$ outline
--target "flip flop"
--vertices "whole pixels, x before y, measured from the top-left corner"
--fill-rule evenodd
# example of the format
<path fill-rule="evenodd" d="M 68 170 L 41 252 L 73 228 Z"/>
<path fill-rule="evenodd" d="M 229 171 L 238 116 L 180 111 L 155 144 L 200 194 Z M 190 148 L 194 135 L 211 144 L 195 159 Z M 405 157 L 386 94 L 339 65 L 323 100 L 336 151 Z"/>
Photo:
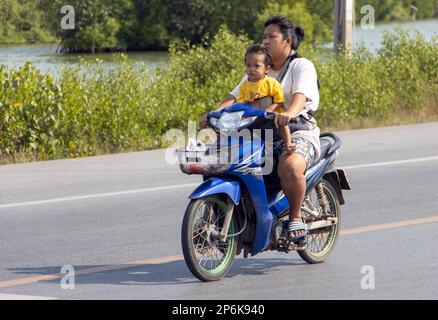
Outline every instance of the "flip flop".
<path fill-rule="evenodd" d="M 299 240 L 306 237 L 308 232 L 307 231 L 307 225 L 304 223 L 303 222 L 291 221 L 288 225 L 288 234 L 292 232 L 294 232 L 302 230 L 304 231 L 303 233 L 295 237 L 288 237 L 288 241 L 295 242 L 298 240 Z"/>

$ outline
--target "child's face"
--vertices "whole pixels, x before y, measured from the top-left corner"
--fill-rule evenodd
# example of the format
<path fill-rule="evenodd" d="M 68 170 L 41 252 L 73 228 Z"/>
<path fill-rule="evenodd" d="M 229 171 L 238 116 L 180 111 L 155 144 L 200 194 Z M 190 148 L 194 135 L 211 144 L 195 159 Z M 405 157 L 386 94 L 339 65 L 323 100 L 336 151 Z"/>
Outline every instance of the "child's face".
<path fill-rule="evenodd" d="M 254 82 L 261 80 L 266 73 L 270 71 L 270 66 L 266 66 L 265 63 L 265 57 L 263 54 L 257 53 L 249 53 L 246 57 L 246 69 L 249 81 Z"/>

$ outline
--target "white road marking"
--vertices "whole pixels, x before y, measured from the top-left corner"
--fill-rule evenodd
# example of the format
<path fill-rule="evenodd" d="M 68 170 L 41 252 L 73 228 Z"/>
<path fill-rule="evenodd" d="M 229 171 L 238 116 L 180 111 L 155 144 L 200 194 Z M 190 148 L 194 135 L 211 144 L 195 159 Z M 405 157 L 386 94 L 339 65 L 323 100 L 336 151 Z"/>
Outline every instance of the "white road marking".
<path fill-rule="evenodd" d="M 167 190 L 179 189 L 183 188 L 196 187 L 201 183 L 192 183 L 190 184 L 184 184 L 178 185 L 157 187 L 141 189 L 137 189 L 122 191 L 115 192 L 94 194 L 79 196 L 66 197 L 35 201 L 31 201 L 18 203 L 13 203 L 0 205 L 0 209 L 12 208 L 19 207 L 62 202 L 67 201 L 71 201 L 110 197 L 143 193 Z M 438 160 L 438 156 L 434 156 L 430 157 L 420 158 L 385 162 L 371 163 L 367 164 L 347 166 L 342 166 L 338 168 L 348 170 L 394 165 L 407 164 L 419 162 L 434 161 Z"/>
<path fill-rule="evenodd" d="M 340 168 L 343 169 L 349 169 L 347 170 L 356 169 L 366 168 L 377 167 L 394 165 L 407 164 L 419 162 L 433 161 L 438 160 L 438 156 L 434 156 L 432 157 L 418 158 L 414 159 L 402 160 L 386 162 L 382 162 L 374 163 L 360 165 L 346 166 Z"/>
<path fill-rule="evenodd" d="M 169 186 L 157 187 L 153 188 L 137 189 L 124 191 L 105 193 L 94 194 L 79 196 L 68 197 L 56 198 L 44 200 L 15 203 L 0 205 L 0 209 L 28 206 L 44 204 L 59 203 L 57 202 L 72 201 L 90 199 L 99 198 L 112 197 L 116 196 L 127 195 L 157 191 L 170 190 L 182 188 L 186 188 L 198 186 L 201 183 L 194 183 L 190 184 L 185 184 Z"/>
<path fill-rule="evenodd" d="M 52 297 L 34 296 L 22 295 L 8 294 L 4 294 L 0 293 L 0 300 L 55 300 L 59 298 Z"/>

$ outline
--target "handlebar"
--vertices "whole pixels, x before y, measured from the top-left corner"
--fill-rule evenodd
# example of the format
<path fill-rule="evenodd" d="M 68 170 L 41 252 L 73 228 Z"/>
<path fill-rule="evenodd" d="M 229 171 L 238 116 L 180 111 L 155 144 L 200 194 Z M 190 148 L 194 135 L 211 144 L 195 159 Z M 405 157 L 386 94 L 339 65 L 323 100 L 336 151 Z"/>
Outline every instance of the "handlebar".
<path fill-rule="evenodd" d="M 275 113 L 273 112 L 266 112 L 265 115 L 265 119 L 270 120 L 274 120 L 275 118 Z"/>

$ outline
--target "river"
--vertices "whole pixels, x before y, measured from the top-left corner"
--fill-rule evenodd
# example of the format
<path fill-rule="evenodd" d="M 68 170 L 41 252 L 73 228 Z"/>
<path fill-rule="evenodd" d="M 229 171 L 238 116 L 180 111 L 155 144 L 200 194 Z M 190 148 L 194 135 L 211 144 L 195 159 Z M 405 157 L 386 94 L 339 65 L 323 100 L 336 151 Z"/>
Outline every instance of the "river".
<path fill-rule="evenodd" d="M 57 67 L 63 64 L 69 64 L 73 65 L 78 64 L 80 57 L 91 57 L 91 54 L 56 54 L 56 45 L 40 45 L 26 45 L 0 46 L 0 64 L 5 64 L 10 68 L 22 65 L 29 60 L 42 72 L 51 72 L 57 75 Z M 410 22 L 376 24 L 375 28 L 366 30 L 362 29 L 360 25 L 356 26 L 354 34 L 354 43 L 362 42 L 373 51 L 377 50 L 381 43 L 384 31 L 394 31 L 396 26 L 401 26 L 410 30 L 417 29 L 428 41 L 434 36 L 438 36 L 438 19 Z M 152 70 L 159 66 L 165 66 L 169 55 L 165 52 L 131 52 L 126 54 L 137 63 L 143 62 L 146 66 Z M 111 67 L 114 63 L 115 58 L 113 54 L 96 54 L 94 57 L 102 60 L 105 68 Z"/>
<path fill-rule="evenodd" d="M 362 29 L 359 23 L 354 30 L 354 41 L 356 47 L 361 41 L 373 52 L 380 48 L 383 39 L 383 35 L 385 31 L 394 32 L 396 27 L 400 27 L 404 28 L 408 30 L 414 35 L 414 30 L 418 30 L 426 40 L 430 41 L 434 36 L 438 36 L 438 19 L 433 19 L 431 20 L 425 20 L 415 21 L 400 23 L 388 23 L 376 24 L 374 29 Z"/>
<path fill-rule="evenodd" d="M 104 68 L 110 68 L 115 62 L 116 58 L 115 54 L 108 53 L 91 55 L 92 54 L 60 54 L 56 53 L 57 45 L 43 44 L 36 44 L 32 45 L 18 45 L 0 46 L 0 64 L 6 64 L 8 68 L 19 67 L 29 60 L 43 73 L 49 72 L 58 75 L 57 68 L 65 63 L 73 66 L 78 64 L 81 58 L 97 58 L 103 61 Z M 164 66 L 168 59 L 168 52 L 129 52 L 125 54 L 136 63 L 143 63 L 148 69 L 152 70 L 159 66 Z"/>

